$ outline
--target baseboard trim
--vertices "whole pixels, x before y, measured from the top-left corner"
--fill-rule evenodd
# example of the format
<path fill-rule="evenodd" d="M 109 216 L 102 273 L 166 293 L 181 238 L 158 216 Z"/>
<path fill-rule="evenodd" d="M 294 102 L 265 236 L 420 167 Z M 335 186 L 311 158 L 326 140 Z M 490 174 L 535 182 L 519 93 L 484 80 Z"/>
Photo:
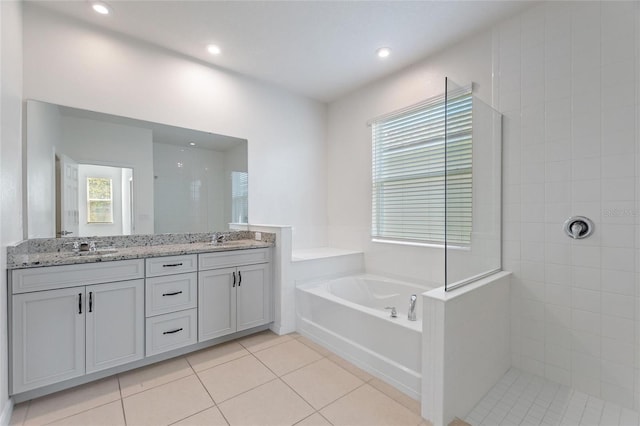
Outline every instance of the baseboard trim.
<path fill-rule="evenodd" d="M 3 426 L 8 426 L 10 423 L 13 411 L 14 401 L 13 403 L 13 398 L 9 398 L 6 402 L 3 409 L 1 414 L 0 415 L 0 425 Z"/>

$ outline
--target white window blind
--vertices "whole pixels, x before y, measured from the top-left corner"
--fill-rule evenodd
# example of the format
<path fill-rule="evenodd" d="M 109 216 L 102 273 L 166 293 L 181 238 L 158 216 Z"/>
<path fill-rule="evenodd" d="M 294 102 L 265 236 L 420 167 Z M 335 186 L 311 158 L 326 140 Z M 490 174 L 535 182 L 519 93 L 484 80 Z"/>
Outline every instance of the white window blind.
<path fill-rule="evenodd" d="M 444 96 L 433 98 L 395 114 L 376 120 L 372 124 L 373 169 L 372 218 L 372 236 L 376 239 L 424 243 L 445 244 L 445 227 L 447 244 L 469 245 L 472 223 L 472 97 L 469 89 L 448 95 L 447 112 L 447 140 L 445 165 L 445 113 Z"/>

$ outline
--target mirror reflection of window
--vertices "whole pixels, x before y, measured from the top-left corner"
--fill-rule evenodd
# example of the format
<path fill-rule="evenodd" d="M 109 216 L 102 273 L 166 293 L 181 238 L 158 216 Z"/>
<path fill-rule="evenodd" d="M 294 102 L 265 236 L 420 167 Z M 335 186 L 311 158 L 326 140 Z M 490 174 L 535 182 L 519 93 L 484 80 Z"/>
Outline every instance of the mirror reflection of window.
<path fill-rule="evenodd" d="M 232 171 L 231 173 L 232 187 L 232 221 L 236 223 L 248 223 L 248 172 Z"/>
<path fill-rule="evenodd" d="M 88 177 L 87 180 L 87 223 L 113 223 L 113 199 L 112 180 L 108 178 Z"/>

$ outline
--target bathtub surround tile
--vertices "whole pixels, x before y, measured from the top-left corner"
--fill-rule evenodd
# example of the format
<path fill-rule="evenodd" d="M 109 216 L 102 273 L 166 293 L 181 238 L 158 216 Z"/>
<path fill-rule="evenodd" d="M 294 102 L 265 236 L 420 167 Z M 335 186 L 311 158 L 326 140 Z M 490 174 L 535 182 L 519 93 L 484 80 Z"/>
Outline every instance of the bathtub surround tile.
<path fill-rule="evenodd" d="M 123 398 L 181 378 L 194 374 L 189 364 L 184 358 L 180 357 L 148 366 L 118 375 L 118 379 L 120 384 L 120 391 Z"/>
<path fill-rule="evenodd" d="M 320 359 L 323 356 L 306 345 L 296 340 L 292 340 L 254 353 L 256 357 L 278 376 L 281 376 Z"/>
<path fill-rule="evenodd" d="M 399 426 L 410 425 L 414 426 L 421 422 L 421 417 L 413 413 L 408 409 L 376 389 L 369 385 L 365 384 L 349 394 L 321 410 L 320 413 L 334 425 L 339 424 L 356 426 L 393 425 Z"/>
<path fill-rule="evenodd" d="M 518 15 L 515 20 L 521 23 L 520 47 L 513 32 L 494 31 L 495 46 L 510 45 L 508 57 L 498 48 L 495 64 L 499 70 L 499 96 L 503 81 L 509 84 L 509 98 L 520 99 L 504 116 L 523 117 L 503 133 L 504 151 L 515 154 L 503 157 L 505 169 L 521 166 L 521 176 L 503 175 L 505 188 L 517 188 L 525 178 L 527 189 L 538 183 L 534 173 L 543 159 L 545 189 L 543 202 L 545 227 L 543 233 L 528 229 L 538 212 L 528 210 L 519 222 L 513 214 L 510 218 L 509 231 L 525 244 L 504 255 L 505 265 L 520 261 L 522 269 L 514 272 L 514 282 L 523 282 L 521 291 L 511 297 L 512 365 L 518 365 L 599 397 L 638 407 L 640 392 L 630 393 L 619 382 L 621 370 L 610 365 L 621 365 L 630 376 L 637 370 L 639 326 L 637 301 L 640 233 L 638 228 L 638 161 L 637 104 L 640 13 L 637 3 L 583 2 L 565 3 L 549 2 Z M 561 230 L 562 223 L 571 215 L 585 215 L 595 222 L 596 230 L 590 238 L 580 241 L 569 240 Z M 538 195 L 510 194 L 510 199 L 531 205 Z M 544 331 L 536 325 L 540 318 L 540 307 L 531 300 L 544 304 Z M 541 155 L 535 140 L 544 140 L 544 159 Z M 544 354 L 540 361 L 540 349 L 533 346 L 539 340 Z M 533 243 L 544 243 L 544 251 L 536 249 Z M 542 70 L 536 58 L 544 57 Z M 504 233 L 503 242 L 514 240 Z M 580 424 L 582 410 L 575 424 Z"/>
<path fill-rule="evenodd" d="M 282 380 L 292 388 L 310 404 L 317 410 L 322 408 L 360 386 L 364 383 L 364 382 L 326 358 L 325 358 L 290 373 L 282 377 Z"/>
<path fill-rule="evenodd" d="M 249 355 L 197 373 L 200 379 L 215 402 L 219 403 L 249 390 L 276 378 L 274 374 L 258 360 L 254 356 Z"/>
<path fill-rule="evenodd" d="M 133 425 L 153 425 L 170 424 L 213 406 L 215 404 L 196 376 L 189 376 L 122 399 L 127 423 Z"/>
<path fill-rule="evenodd" d="M 272 426 L 292 425 L 313 413 L 314 409 L 291 389 L 279 379 L 275 379 L 240 395 L 221 403 L 219 409 L 231 425 L 251 425 Z"/>
<path fill-rule="evenodd" d="M 111 402 L 118 401 L 120 397 L 118 382 L 117 377 L 111 377 L 102 380 L 73 388 L 53 394 L 31 401 L 24 424 L 31 426 L 46 424 L 59 419 L 77 414 L 90 409 L 98 407 Z"/>

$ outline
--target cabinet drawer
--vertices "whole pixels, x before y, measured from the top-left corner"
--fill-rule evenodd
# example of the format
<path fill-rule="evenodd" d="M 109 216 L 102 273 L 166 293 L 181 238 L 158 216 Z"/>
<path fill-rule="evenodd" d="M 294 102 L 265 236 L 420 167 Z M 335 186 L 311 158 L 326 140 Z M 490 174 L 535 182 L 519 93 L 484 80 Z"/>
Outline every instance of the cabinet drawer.
<path fill-rule="evenodd" d="M 144 278 L 144 261 L 140 259 L 103 262 L 24 269 L 12 271 L 12 290 L 13 294 L 53 289 L 57 289 L 95 284 Z"/>
<path fill-rule="evenodd" d="M 238 250 L 223 252 L 199 254 L 199 269 L 202 270 L 213 269 L 261 263 L 266 263 L 270 261 L 270 249 L 266 248 L 254 249 Z"/>
<path fill-rule="evenodd" d="M 186 274 L 181 274 L 150 278 L 146 278 L 146 315 L 148 317 L 197 307 L 197 273 L 193 272 Z"/>
<path fill-rule="evenodd" d="M 188 310 L 151 317 L 146 319 L 146 355 L 150 356 L 175 349 L 192 344 L 197 343 L 197 308 Z"/>
<path fill-rule="evenodd" d="M 146 259 L 146 276 L 149 277 L 159 276 L 197 271 L 197 255 L 188 255 L 170 256 Z"/>

